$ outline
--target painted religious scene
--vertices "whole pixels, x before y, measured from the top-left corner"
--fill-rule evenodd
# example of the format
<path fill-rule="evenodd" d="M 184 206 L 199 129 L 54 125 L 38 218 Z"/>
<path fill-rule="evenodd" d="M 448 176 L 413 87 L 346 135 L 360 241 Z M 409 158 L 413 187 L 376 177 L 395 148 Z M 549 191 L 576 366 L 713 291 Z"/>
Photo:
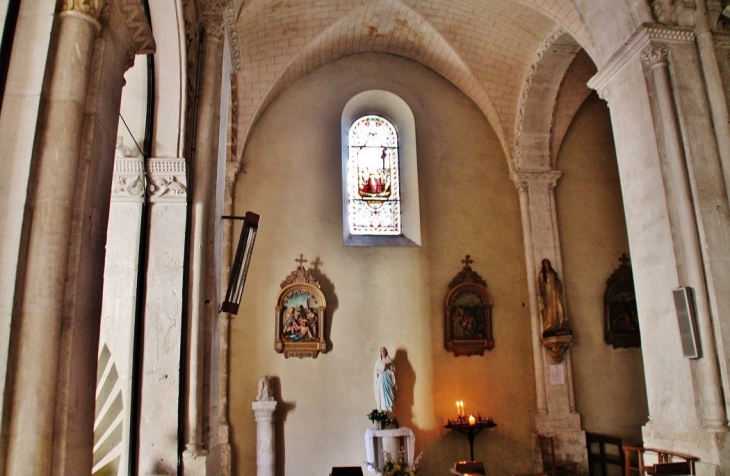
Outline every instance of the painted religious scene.
<path fill-rule="evenodd" d="M 348 184 L 348 221 L 351 234 L 367 234 L 396 235 L 401 233 L 401 218 L 398 162 L 398 137 L 394 126 L 387 120 L 379 116 L 368 115 L 360 118 L 351 126 L 349 134 Z"/>
<path fill-rule="evenodd" d="M 319 307 L 316 299 L 308 292 L 301 290 L 297 290 L 292 292 L 285 300 L 282 316 L 283 325 L 282 339 L 286 341 L 295 341 L 314 340 L 318 338 L 319 332 Z"/>

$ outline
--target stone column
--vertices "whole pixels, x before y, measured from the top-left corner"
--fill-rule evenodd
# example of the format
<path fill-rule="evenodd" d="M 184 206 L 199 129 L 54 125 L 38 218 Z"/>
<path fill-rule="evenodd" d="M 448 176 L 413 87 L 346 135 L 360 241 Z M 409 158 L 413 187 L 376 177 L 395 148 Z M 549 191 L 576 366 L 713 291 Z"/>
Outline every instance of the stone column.
<path fill-rule="evenodd" d="M 173 474 L 178 470 L 178 421 L 180 394 L 180 362 L 182 346 L 182 297 L 187 208 L 187 189 L 186 162 L 184 158 L 149 158 L 147 162 L 148 191 L 150 204 L 149 247 L 142 363 L 138 474 Z"/>
<path fill-rule="evenodd" d="M 130 405 L 133 398 L 131 381 L 133 368 L 133 347 L 136 304 L 137 300 L 137 278 L 139 271 L 139 254 L 141 217 L 145 195 L 144 163 L 142 157 L 118 157 L 115 161 L 108 229 L 106 244 L 106 256 L 100 337 L 100 346 L 107 345 L 117 369 L 124 407 L 122 423 L 124 430 L 121 437 L 122 450 L 118 469 L 120 474 L 128 474 L 129 454 Z M 97 399 L 97 410 L 106 402 Z M 101 427 L 99 433 L 103 432 L 107 427 Z"/>
<path fill-rule="evenodd" d="M 690 29 L 644 25 L 618 50 L 589 83 L 610 106 L 622 189 L 642 337 L 642 346 L 650 419 L 643 428 L 643 445 L 697 455 L 696 474 L 713 474 L 730 463 L 730 450 L 725 443 L 727 432 L 726 416 L 729 390 L 730 325 L 725 317 L 730 309 L 728 261 L 730 241 L 726 188 L 694 34 Z M 679 286 L 690 286 L 694 292 L 702 353 L 701 359 L 684 358 L 671 291 Z"/>
<path fill-rule="evenodd" d="M 277 405 L 277 401 L 254 401 L 251 406 L 255 413 L 255 417 L 257 425 L 257 440 L 256 444 L 257 466 L 257 476 L 274 476 L 275 470 L 275 444 L 274 421 L 274 413 Z"/>
<path fill-rule="evenodd" d="M 64 11 L 59 14 L 55 55 L 51 62 L 52 73 L 42 120 L 38 124 L 39 148 L 34 157 L 37 169 L 32 185 L 30 209 L 33 224 L 30 228 L 21 309 L 15 320 L 18 324 L 16 371 L 12 398 L 7 465 L 9 475 L 50 474 L 52 466 L 56 388 L 67 265 L 70 247 L 77 173 L 81 148 L 84 117 L 95 38 L 101 27 L 98 19 L 101 3 L 75 2 L 70 6 L 64 2 Z"/>
<path fill-rule="evenodd" d="M 662 142 L 666 158 L 663 163 L 667 184 L 667 194 L 675 213 L 670 215 L 670 222 L 675 221 L 672 228 L 679 236 L 676 246 L 678 255 L 683 257 L 683 282 L 693 287 L 699 333 L 703 337 L 702 346 L 702 358 L 692 361 L 691 365 L 698 381 L 696 391 L 699 400 L 698 405 L 703 427 L 725 431 L 727 423 L 721 391 L 720 378 L 709 307 L 693 201 L 681 139 L 680 127 L 674 103 L 668 68 L 668 47 L 663 45 L 649 44 L 642 52 L 642 60 L 649 69 L 656 95 L 657 114 L 655 118 L 660 124 L 661 136 L 657 138 Z"/>
<path fill-rule="evenodd" d="M 191 159 L 191 238 L 188 277 L 191 284 L 187 297 L 189 305 L 188 328 L 189 338 L 188 342 L 186 422 L 186 449 L 183 455 L 185 474 L 197 474 L 193 469 L 194 465 L 204 464 L 208 453 L 203 448 L 209 436 L 203 429 L 210 426 L 210 407 L 211 387 L 207 384 L 215 379 L 211 378 L 211 346 L 217 347 L 211 340 L 215 339 L 218 316 L 218 292 L 217 283 L 219 266 L 216 261 L 216 248 L 215 227 L 220 218 L 216 208 L 218 165 L 221 159 L 219 139 L 221 126 L 221 87 L 223 56 L 222 12 L 213 9 L 206 12 L 202 20 L 205 32 L 201 39 L 203 51 L 199 67 L 206 73 L 199 76 L 195 144 Z M 225 140 L 223 146 L 223 161 L 225 161 Z"/>
<path fill-rule="evenodd" d="M 542 321 L 538 304 L 537 279 L 542 260 L 548 258 L 559 276 L 563 276 L 554 193 L 561 172 L 549 170 L 538 171 L 516 170 L 512 177 L 519 192 L 525 248 L 529 298 L 532 329 L 532 343 L 534 356 L 537 400 L 536 428 L 538 433 L 553 436 L 556 440 L 556 451 L 559 455 L 580 463 L 583 470 L 587 470 L 587 457 L 585 447 L 585 434 L 581 429 L 580 415 L 575 411 L 575 405 L 570 350 L 565 351 L 560 362 L 555 362 L 542 342 Z M 566 316 L 570 324 L 570 311 L 565 309 Z"/>

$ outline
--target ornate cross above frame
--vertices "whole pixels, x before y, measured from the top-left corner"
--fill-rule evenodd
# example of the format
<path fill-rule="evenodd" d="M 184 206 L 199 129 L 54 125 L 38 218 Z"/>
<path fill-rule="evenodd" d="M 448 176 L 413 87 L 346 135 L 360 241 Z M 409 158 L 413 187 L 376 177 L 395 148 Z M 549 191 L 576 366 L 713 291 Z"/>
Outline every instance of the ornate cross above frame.
<path fill-rule="evenodd" d="M 472 260 L 469 254 L 462 261 L 464 267 L 452 280 L 448 286 L 449 290 L 444 303 L 444 327 L 445 339 L 444 343 L 446 350 L 452 352 L 457 356 L 483 355 L 485 350 L 491 350 L 494 346 L 492 330 L 492 302 L 487 291 L 487 284 L 485 280 L 471 269 Z"/>
<path fill-rule="evenodd" d="M 326 300 L 319 283 L 303 266 L 308 261 L 301 255 L 296 261 L 299 265 L 281 284 L 281 290 L 278 294 L 276 300 L 275 350 L 280 353 L 284 353 L 285 358 L 294 357 L 302 358 L 307 357 L 316 358 L 320 352 L 326 352 L 326 342 L 324 334 L 326 327 Z"/>

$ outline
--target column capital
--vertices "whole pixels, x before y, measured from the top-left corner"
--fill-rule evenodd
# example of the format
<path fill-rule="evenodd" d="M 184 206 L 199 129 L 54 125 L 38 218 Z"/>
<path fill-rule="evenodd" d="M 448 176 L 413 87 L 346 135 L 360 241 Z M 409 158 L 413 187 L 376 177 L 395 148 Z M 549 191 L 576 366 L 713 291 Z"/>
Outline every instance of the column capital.
<path fill-rule="evenodd" d="M 653 43 L 649 43 L 647 47 L 642 50 L 641 54 L 642 62 L 647 66 L 651 68 L 661 65 L 667 65 L 669 49 L 666 45 L 657 44 Z"/>
<path fill-rule="evenodd" d="M 517 188 L 520 193 L 528 193 L 531 186 L 546 185 L 551 189 L 555 187 L 562 173 L 561 171 L 553 170 L 517 170 L 512 173 L 511 177 Z"/>
<path fill-rule="evenodd" d="M 101 17 L 107 5 L 107 0 L 58 0 L 58 14 L 59 18 L 71 17 L 80 19 L 90 23 L 95 27 L 97 34 L 101 29 Z"/>
<path fill-rule="evenodd" d="M 185 203 L 187 200 L 187 187 L 186 162 L 184 158 L 151 158 L 147 160 L 146 167 L 147 176 L 149 184 L 148 189 L 148 196 L 150 203 L 170 202 L 175 203 Z"/>
<path fill-rule="evenodd" d="M 600 91 L 624 65 L 635 58 L 648 44 L 653 43 L 662 44 L 694 42 L 695 36 L 693 29 L 678 27 L 673 27 L 657 24 L 645 24 L 640 26 L 624 45 L 615 52 L 607 62 L 603 65 L 595 76 L 589 80 L 588 85 L 592 89 Z"/>
<path fill-rule="evenodd" d="M 114 167 L 111 202 L 144 202 L 145 189 L 144 164 L 142 157 L 116 157 Z"/>

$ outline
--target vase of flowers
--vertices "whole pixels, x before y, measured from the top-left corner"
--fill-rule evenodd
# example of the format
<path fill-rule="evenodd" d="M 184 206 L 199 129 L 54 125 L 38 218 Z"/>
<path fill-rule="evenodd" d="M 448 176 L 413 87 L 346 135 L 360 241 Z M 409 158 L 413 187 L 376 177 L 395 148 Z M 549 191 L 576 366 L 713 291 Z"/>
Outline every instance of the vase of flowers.
<path fill-rule="evenodd" d="M 387 412 L 378 410 L 374 408 L 371 412 L 366 415 L 370 421 L 376 425 L 376 429 L 384 429 L 389 419 Z"/>
<path fill-rule="evenodd" d="M 378 467 L 372 463 L 368 463 L 368 467 L 375 469 L 381 476 L 414 476 L 418 470 L 420 460 L 422 455 L 418 455 L 411 466 L 408 464 L 403 451 L 398 452 L 396 455 L 392 455 L 390 452 L 384 451 L 384 462 L 382 467 Z"/>

